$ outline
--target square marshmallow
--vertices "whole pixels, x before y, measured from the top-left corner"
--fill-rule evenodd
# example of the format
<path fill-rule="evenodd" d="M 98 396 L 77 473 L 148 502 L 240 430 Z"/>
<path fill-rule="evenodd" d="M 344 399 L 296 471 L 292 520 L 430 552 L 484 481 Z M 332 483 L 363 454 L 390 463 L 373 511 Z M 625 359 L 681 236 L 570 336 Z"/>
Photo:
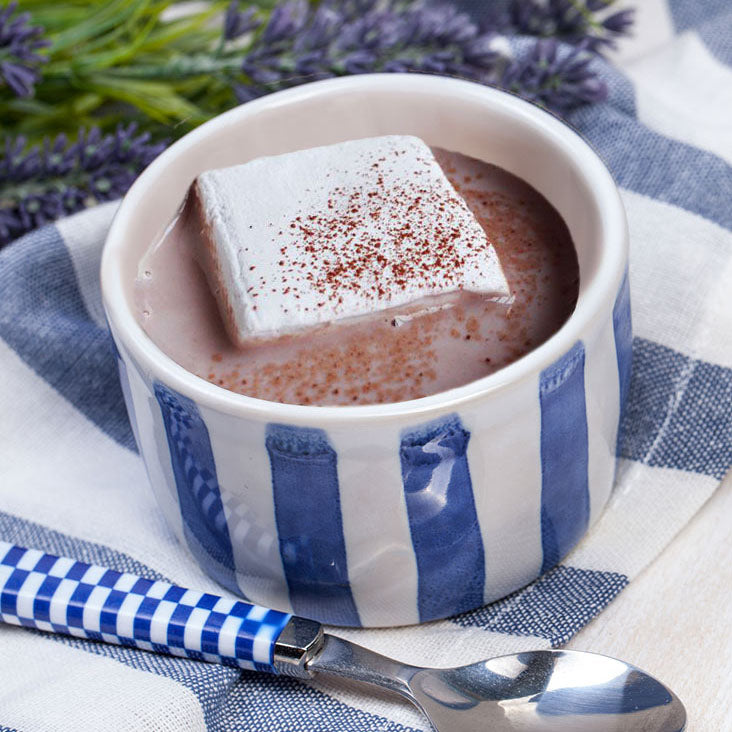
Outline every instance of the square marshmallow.
<path fill-rule="evenodd" d="M 386 310 L 413 312 L 461 290 L 505 298 L 510 292 L 495 251 L 470 209 L 448 180 L 426 143 L 412 136 L 387 136 L 347 142 L 254 160 L 245 164 L 202 173 L 192 186 L 192 211 L 202 235 L 202 261 L 230 335 L 238 346 L 311 330 L 332 322 L 358 318 Z"/>

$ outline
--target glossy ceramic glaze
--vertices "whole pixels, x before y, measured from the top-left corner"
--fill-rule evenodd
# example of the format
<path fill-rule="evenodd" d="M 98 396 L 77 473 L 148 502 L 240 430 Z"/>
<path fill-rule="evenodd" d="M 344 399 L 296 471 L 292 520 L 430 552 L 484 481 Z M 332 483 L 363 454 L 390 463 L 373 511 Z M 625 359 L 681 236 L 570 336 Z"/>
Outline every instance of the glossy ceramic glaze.
<path fill-rule="evenodd" d="M 416 623 L 467 611 L 516 590 L 559 561 L 603 510 L 612 485 L 619 415 L 629 383 L 631 334 L 627 272 L 627 228 L 617 189 L 603 164 L 575 132 L 546 113 L 510 95 L 467 82 L 419 75 L 367 75 L 310 84 L 246 104 L 198 128 L 163 153 L 140 177 L 125 198 L 109 233 L 102 264 L 102 289 L 109 323 L 118 349 L 121 378 L 134 431 L 162 511 L 204 569 L 224 585 L 256 603 L 334 624 L 376 626 Z M 133 285 L 140 257 L 173 216 L 193 178 L 202 170 L 243 162 L 257 156 L 379 134 L 415 134 L 434 145 L 490 161 L 523 178 L 545 196 L 565 219 L 577 248 L 580 270 L 580 293 L 576 311 L 553 337 L 523 358 L 482 380 L 422 399 L 386 405 L 343 407 L 310 407 L 266 402 L 226 391 L 187 372 L 156 348 L 133 317 Z"/>

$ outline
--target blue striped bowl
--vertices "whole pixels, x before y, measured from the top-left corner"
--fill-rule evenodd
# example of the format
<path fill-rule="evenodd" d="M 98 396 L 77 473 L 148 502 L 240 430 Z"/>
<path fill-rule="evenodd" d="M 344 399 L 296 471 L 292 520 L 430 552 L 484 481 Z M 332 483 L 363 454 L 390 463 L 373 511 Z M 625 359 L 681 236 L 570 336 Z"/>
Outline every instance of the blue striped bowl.
<path fill-rule="evenodd" d="M 107 315 L 118 350 L 121 379 L 135 435 L 163 513 L 200 565 L 222 584 L 254 603 L 343 626 L 387 626 L 423 622 L 467 611 L 512 592 L 560 561 L 602 511 L 613 482 L 619 417 L 629 382 L 631 342 L 626 220 L 617 190 L 604 165 L 575 132 L 544 112 L 508 94 L 459 80 L 413 75 L 372 75 L 320 82 L 272 95 L 230 111 L 192 132 L 161 155 L 136 182 L 124 200 L 108 237 L 102 264 L 102 286 Z M 353 138 L 392 133 L 415 134 L 434 144 L 496 163 L 525 179 L 546 196 L 565 218 L 577 246 L 582 286 L 576 311 L 558 333 L 519 361 L 480 381 L 423 399 L 379 406 L 315 407 L 275 404 L 231 393 L 190 374 L 158 350 L 136 322 L 132 305 L 133 283 L 141 254 L 172 217 L 191 180 L 204 169 L 234 164 L 253 157 Z"/>

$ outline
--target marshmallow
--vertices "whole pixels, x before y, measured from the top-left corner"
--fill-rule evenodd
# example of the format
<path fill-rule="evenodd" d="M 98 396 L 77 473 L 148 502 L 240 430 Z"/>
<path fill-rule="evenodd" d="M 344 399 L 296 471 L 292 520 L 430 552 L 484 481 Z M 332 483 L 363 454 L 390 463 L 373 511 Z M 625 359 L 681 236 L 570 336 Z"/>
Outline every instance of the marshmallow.
<path fill-rule="evenodd" d="M 426 144 L 414 136 L 388 136 L 347 142 L 254 160 L 242 165 L 202 173 L 192 186 L 192 210 L 202 233 L 202 262 L 232 340 L 239 346 L 305 332 L 335 322 L 361 318 L 382 311 L 413 312 L 463 290 L 500 298 L 509 296 L 509 289 L 495 251 L 478 221 L 448 180 Z"/>

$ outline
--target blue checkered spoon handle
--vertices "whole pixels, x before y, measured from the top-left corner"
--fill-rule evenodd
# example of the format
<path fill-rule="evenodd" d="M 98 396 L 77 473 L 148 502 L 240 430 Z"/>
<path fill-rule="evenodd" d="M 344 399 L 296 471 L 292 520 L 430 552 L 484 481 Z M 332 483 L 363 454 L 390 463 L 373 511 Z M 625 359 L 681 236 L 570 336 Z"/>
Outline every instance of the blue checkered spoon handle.
<path fill-rule="evenodd" d="M 0 541 L 0 618 L 2 622 L 100 641 L 255 670 L 276 672 L 274 657 L 275 645 L 290 621 L 291 615 L 239 601 L 159 582 Z M 288 646 L 285 637 L 281 644 L 286 654 Z"/>

